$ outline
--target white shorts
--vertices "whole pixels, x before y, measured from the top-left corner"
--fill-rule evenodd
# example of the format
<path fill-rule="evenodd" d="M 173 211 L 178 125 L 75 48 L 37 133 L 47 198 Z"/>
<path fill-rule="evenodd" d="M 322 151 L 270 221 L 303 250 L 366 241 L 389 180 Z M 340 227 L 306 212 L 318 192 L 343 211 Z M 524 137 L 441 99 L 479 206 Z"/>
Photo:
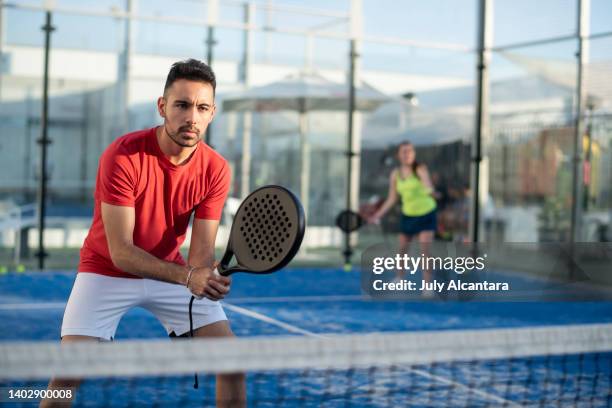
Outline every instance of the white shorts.
<path fill-rule="evenodd" d="M 192 295 L 185 286 L 147 279 L 136 279 L 113 277 L 94 273 L 78 272 L 65 311 L 60 335 L 81 335 L 95 337 L 105 340 L 113 339 L 121 317 L 130 309 L 139 306 L 153 313 L 165 328 L 168 334 L 173 332 L 178 336 L 189 332 L 189 319 L 188 306 Z M 220 303 L 205 298 L 200 300 L 195 300 L 193 306 L 193 330 L 227 318 Z"/>

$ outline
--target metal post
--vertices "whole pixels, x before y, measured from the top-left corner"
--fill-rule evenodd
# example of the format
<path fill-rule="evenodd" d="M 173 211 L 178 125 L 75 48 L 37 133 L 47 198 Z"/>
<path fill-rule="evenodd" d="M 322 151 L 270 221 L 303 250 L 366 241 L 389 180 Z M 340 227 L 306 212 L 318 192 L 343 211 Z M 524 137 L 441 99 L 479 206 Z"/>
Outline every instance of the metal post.
<path fill-rule="evenodd" d="M 207 46 L 207 63 L 212 69 L 213 57 L 213 50 L 216 43 L 214 36 L 214 26 L 209 26 L 207 30 L 207 38 L 206 42 Z M 212 147 L 211 140 L 211 124 L 208 125 L 205 135 L 205 143 Z"/>
<path fill-rule="evenodd" d="M 346 153 L 347 159 L 347 175 L 346 180 L 347 184 L 346 191 L 346 210 L 352 210 L 352 190 L 353 158 L 357 153 L 353 151 L 353 133 L 355 106 L 355 76 L 356 60 L 358 56 L 356 50 L 356 39 L 350 40 L 350 47 L 349 82 L 348 119 L 348 126 L 347 149 Z M 351 266 L 351 257 L 353 252 L 351 244 L 351 232 L 344 232 L 344 268 L 348 270 Z"/>
<path fill-rule="evenodd" d="M 582 170 L 583 158 L 583 139 L 584 131 L 583 108 L 585 101 L 584 67 L 589 59 L 588 37 L 590 12 L 590 0 L 578 0 L 577 32 L 578 46 L 578 50 L 576 54 L 577 60 L 576 96 L 575 111 L 575 122 L 573 166 L 571 218 L 570 231 L 570 235 L 569 239 L 571 243 L 580 242 L 582 239 L 581 222 L 583 209 L 582 208 L 583 174 Z"/>
<path fill-rule="evenodd" d="M 44 77 L 43 84 L 43 101 L 41 123 L 41 138 L 37 141 L 41 148 L 40 175 L 39 185 L 38 204 L 39 209 L 38 214 L 39 247 L 37 253 L 39 269 L 44 269 L 44 261 L 47 254 L 44 249 L 44 238 L 46 201 L 47 191 L 47 147 L 51 142 L 48 136 L 48 100 L 49 78 L 49 58 L 51 34 L 55 27 L 52 26 L 52 17 L 51 12 L 46 11 L 46 22 L 42 29 L 45 33 Z"/>
<path fill-rule="evenodd" d="M 130 101 L 130 85 L 131 67 L 133 47 L 132 36 L 133 26 L 131 17 L 127 17 L 125 21 L 124 47 L 121 55 L 119 59 L 119 73 L 118 77 L 120 94 L 118 106 L 120 110 L 119 115 L 121 128 L 119 131 L 121 135 L 130 131 L 130 117 L 129 113 Z M 127 15 L 131 16 L 134 11 L 134 2 L 137 0 L 126 0 L 125 6 Z"/>
<path fill-rule="evenodd" d="M 310 215 L 309 210 L 310 173 L 311 169 L 311 148 L 309 140 L 309 134 L 308 117 L 305 106 L 302 106 L 299 112 L 299 120 L 300 156 L 300 196 L 304 212 L 308 216 Z"/>
<path fill-rule="evenodd" d="M 213 56 L 214 46 L 216 45 L 216 41 L 214 37 L 215 26 L 218 22 L 218 0 L 208 0 L 207 37 L 206 41 L 207 49 L 207 63 L 212 69 L 213 60 Z M 204 141 L 207 144 L 212 147 L 211 138 L 212 127 L 213 126 L 209 125 L 206 131 Z"/>
<path fill-rule="evenodd" d="M 3 5 L 0 5 L 0 102 L 2 102 L 2 93 L 3 89 L 2 86 L 2 82 L 4 74 L 4 50 L 5 26 L 6 26 L 5 22 L 5 18 L 4 9 Z"/>
<path fill-rule="evenodd" d="M 471 200 L 469 234 L 471 242 L 476 243 L 480 241 L 480 208 L 483 191 L 482 170 L 483 159 L 482 148 L 483 141 L 488 135 L 488 114 L 489 78 L 488 67 L 491 58 L 492 28 L 492 0 L 480 0 L 479 7 L 478 50 L 477 81 L 476 110 L 475 132 L 472 146 L 471 169 L 471 178 L 470 182 L 472 190 L 472 198 Z"/>
<path fill-rule="evenodd" d="M 590 203 L 590 185 L 592 181 L 592 165 L 591 161 L 592 157 L 592 148 L 593 138 L 592 134 L 593 116 L 594 105 L 587 102 L 586 111 L 587 109 L 587 120 L 585 132 L 585 135 L 587 139 L 587 149 L 585 153 L 585 158 L 583 168 L 587 173 L 583 175 L 584 188 L 583 195 L 583 211 L 588 211 Z"/>
<path fill-rule="evenodd" d="M 249 194 L 250 190 L 251 145 L 252 121 L 252 112 L 243 112 L 243 139 L 242 144 L 243 148 L 241 162 L 241 184 L 240 195 L 243 199 Z M 243 56 L 241 78 L 245 88 L 249 86 L 250 74 L 250 65 L 251 61 L 250 54 L 253 44 L 252 31 L 251 27 L 253 26 L 256 13 L 255 6 L 252 2 L 244 5 L 244 19 L 249 28 L 244 32 L 244 52 Z"/>

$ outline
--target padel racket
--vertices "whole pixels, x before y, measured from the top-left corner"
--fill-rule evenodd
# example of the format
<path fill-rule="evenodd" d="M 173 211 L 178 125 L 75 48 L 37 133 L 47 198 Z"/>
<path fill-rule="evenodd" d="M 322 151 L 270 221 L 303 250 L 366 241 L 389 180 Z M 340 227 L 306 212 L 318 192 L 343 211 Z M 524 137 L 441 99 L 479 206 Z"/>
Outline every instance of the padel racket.
<path fill-rule="evenodd" d="M 275 272 L 288 264 L 299 250 L 305 231 L 305 217 L 303 208 L 297 197 L 287 189 L 279 186 L 270 185 L 258 189 L 251 193 L 242 203 L 238 209 L 232 225 L 227 248 L 217 268 L 221 275 L 228 276 L 236 272 L 242 272 L 258 274 L 265 274 Z M 233 257 L 237 260 L 235 265 L 229 266 Z"/>
<path fill-rule="evenodd" d="M 359 214 L 353 211 L 349 210 L 342 210 L 336 218 L 336 226 L 341 230 L 346 233 L 350 233 L 355 231 L 359 229 L 367 223 Z"/>
<path fill-rule="evenodd" d="M 345 233 L 351 233 L 358 230 L 369 223 L 358 213 L 350 210 L 342 210 L 337 216 L 335 221 L 336 225 L 339 229 Z M 382 223 L 378 223 L 382 235 L 386 245 L 390 245 L 388 240 L 387 233 L 384 228 Z"/>
<path fill-rule="evenodd" d="M 286 266 L 293 258 L 299 250 L 305 231 L 305 216 L 303 208 L 297 197 L 287 189 L 281 186 L 269 185 L 260 188 L 252 192 L 241 204 L 234 217 L 226 250 L 217 268 L 220 274 L 226 276 L 239 272 L 258 274 L 266 274 L 274 272 Z M 196 296 L 192 296 L 189 305 L 190 333 L 193 338 L 192 306 Z M 233 257 L 237 261 L 234 265 L 230 266 Z M 197 376 L 194 387 L 197 388 Z"/>

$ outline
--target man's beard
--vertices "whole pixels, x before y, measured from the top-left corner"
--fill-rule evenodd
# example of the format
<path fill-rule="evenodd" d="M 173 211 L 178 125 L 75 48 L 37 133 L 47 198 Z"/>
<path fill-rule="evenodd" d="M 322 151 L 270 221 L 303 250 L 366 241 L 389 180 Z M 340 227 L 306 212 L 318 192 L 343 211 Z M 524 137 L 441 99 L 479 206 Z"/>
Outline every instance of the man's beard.
<path fill-rule="evenodd" d="M 164 122 L 164 129 L 166 133 L 170 138 L 173 142 L 182 147 L 192 147 L 196 145 L 202 138 L 203 133 L 200 133 L 199 129 L 194 127 L 186 126 L 180 127 L 177 132 L 173 133 L 169 131 L 166 124 Z M 180 133 L 185 131 L 193 132 L 197 134 L 197 138 L 193 140 L 183 140 L 179 135 Z"/>

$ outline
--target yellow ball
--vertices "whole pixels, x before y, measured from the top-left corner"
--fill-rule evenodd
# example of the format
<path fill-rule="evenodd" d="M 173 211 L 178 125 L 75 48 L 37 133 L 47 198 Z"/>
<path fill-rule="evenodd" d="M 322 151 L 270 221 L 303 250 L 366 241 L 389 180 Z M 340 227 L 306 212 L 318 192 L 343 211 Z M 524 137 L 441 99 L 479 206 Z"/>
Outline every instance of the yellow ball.
<path fill-rule="evenodd" d="M 16 266 L 16 272 L 21 273 L 25 272 L 26 269 L 24 265 L 22 264 L 20 264 Z"/>
<path fill-rule="evenodd" d="M 344 271 L 347 272 L 351 272 L 352 268 L 352 265 L 350 263 L 346 263 L 345 265 L 344 263 Z"/>
<path fill-rule="evenodd" d="M 8 268 L 5 266 L 0 266 L 0 275 L 3 275 L 8 273 Z"/>

